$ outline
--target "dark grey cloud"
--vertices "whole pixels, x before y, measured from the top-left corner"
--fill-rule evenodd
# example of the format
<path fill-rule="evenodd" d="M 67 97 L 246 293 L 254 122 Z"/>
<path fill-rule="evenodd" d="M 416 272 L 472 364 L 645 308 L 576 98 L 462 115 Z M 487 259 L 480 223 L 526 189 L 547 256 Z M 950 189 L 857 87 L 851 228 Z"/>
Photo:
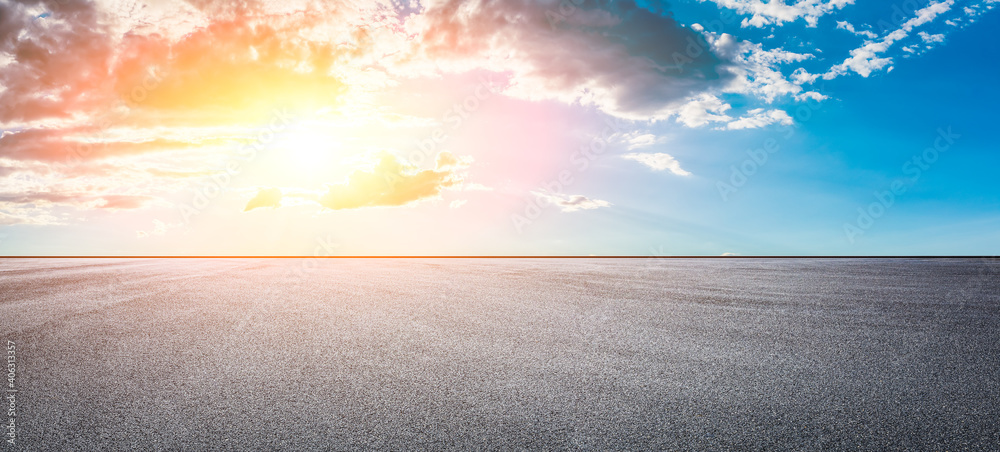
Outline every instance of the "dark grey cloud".
<path fill-rule="evenodd" d="M 667 12 L 656 13 L 638 6 L 632 1 L 617 2 L 593 0 L 583 0 L 579 6 L 565 7 L 577 2 L 544 2 L 524 0 L 485 0 L 473 1 L 446 0 L 428 3 L 423 15 L 416 19 L 423 27 L 418 47 L 431 59 L 484 59 L 493 69 L 514 72 L 516 86 L 512 91 L 528 97 L 549 97 L 595 104 L 609 113 L 638 117 L 663 114 L 665 109 L 690 96 L 722 85 L 732 77 L 727 61 L 712 52 L 711 47 L 700 34 L 680 24 Z"/>

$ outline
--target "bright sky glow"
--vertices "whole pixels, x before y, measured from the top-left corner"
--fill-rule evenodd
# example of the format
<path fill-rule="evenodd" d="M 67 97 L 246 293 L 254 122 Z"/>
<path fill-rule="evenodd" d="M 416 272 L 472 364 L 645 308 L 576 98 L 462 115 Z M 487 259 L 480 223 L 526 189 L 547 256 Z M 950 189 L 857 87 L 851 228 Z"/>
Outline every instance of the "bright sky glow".
<path fill-rule="evenodd" d="M 892 254 L 996 254 L 1000 249 L 1000 191 L 995 183 L 1000 154 L 994 133 L 999 103 L 996 0 L 818 1 L 705 0 L 688 2 L 528 1 L 268 1 L 0 0 L 0 254 L 422 254 L 655 254 L 659 255 Z"/>

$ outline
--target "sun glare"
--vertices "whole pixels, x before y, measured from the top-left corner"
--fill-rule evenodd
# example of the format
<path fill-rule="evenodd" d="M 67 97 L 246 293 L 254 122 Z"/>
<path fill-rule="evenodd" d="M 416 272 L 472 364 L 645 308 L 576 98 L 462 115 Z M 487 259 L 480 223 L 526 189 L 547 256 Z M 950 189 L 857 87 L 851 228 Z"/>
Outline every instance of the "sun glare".
<path fill-rule="evenodd" d="M 278 150 L 286 157 L 288 163 L 298 171 L 312 172 L 328 170 L 338 153 L 340 145 L 335 136 L 316 125 L 306 125 L 301 127 L 297 127 L 285 134 L 277 143 Z"/>

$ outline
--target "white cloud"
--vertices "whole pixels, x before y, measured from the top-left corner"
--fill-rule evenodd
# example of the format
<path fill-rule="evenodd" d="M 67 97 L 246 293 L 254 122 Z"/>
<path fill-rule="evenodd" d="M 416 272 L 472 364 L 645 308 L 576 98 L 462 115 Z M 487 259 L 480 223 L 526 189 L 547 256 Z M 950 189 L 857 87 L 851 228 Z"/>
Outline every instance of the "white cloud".
<path fill-rule="evenodd" d="M 965 17 L 954 17 L 945 21 L 945 24 L 954 27 L 963 28 L 975 23 L 980 16 L 996 7 L 996 5 L 1000 4 L 1000 0 L 985 0 L 978 3 L 963 7 L 962 11 Z"/>
<path fill-rule="evenodd" d="M 781 68 L 786 65 L 813 59 L 814 55 L 806 53 L 799 53 L 787 51 L 781 48 L 771 49 L 765 49 L 762 44 L 743 41 L 733 47 L 731 58 L 734 64 L 729 69 L 735 76 L 731 82 L 724 87 L 723 91 L 728 93 L 751 94 L 758 96 L 769 104 L 780 97 L 788 95 L 796 95 L 802 91 L 801 82 L 802 76 L 806 74 L 803 69 L 799 68 L 792 72 L 791 81 L 783 74 Z"/>
<path fill-rule="evenodd" d="M 864 77 L 868 77 L 872 72 L 883 69 L 892 63 L 892 58 L 880 56 L 891 48 L 894 43 L 907 37 L 914 28 L 930 22 L 943 13 L 947 12 L 954 4 L 954 0 L 947 0 L 942 2 L 932 3 L 916 12 L 915 16 L 905 22 L 897 29 L 888 34 L 878 41 L 874 40 L 866 41 L 864 45 L 851 51 L 850 56 L 842 63 L 831 68 L 822 78 L 829 80 L 852 71 Z"/>
<path fill-rule="evenodd" d="M 963 11 L 969 19 L 966 22 L 967 25 L 975 22 L 975 19 L 985 13 L 993 9 L 998 4 L 1000 4 L 1000 0 L 985 0 L 977 4 L 974 4 L 964 7 Z"/>
<path fill-rule="evenodd" d="M 800 85 L 813 82 L 821 75 L 817 74 L 813 74 L 809 73 L 806 69 L 800 67 L 793 71 L 790 77 L 793 83 Z"/>
<path fill-rule="evenodd" d="M 778 123 L 785 125 L 791 125 L 794 121 L 785 111 L 773 109 L 766 111 L 762 108 L 749 110 L 746 115 L 728 123 L 726 128 L 732 130 L 759 128 Z"/>
<path fill-rule="evenodd" d="M 530 192 L 540 200 L 544 202 L 561 208 L 561 212 L 572 212 L 580 210 L 588 210 L 611 206 L 612 204 L 606 201 L 588 198 L 582 195 L 565 195 L 542 190 Z"/>
<path fill-rule="evenodd" d="M 853 25 L 845 21 L 837 21 L 837 29 L 843 29 L 848 31 L 853 34 L 871 39 L 875 39 L 879 36 L 873 32 L 869 30 L 856 30 Z"/>
<path fill-rule="evenodd" d="M 630 153 L 622 156 L 623 158 L 639 162 L 647 166 L 656 171 L 661 171 L 668 170 L 674 174 L 681 176 L 689 176 L 691 173 L 681 168 L 679 162 L 672 156 L 666 153 Z"/>
<path fill-rule="evenodd" d="M 745 18 L 740 25 L 745 26 L 761 27 L 769 25 L 781 26 L 785 22 L 791 22 L 803 18 L 809 27 L 815 27 L 819 17 L 854 3 L 854 0 L 831 0 L 824 2 L 820 0 L 800 0 L 792 4 L 787 4 L 783 1 L 773 0 L 766 2 L 759 0 L 710 0 L 720 6 L 732 9 L 741 14 L 751 15 L 751 18 Z"/>
<path fill-rule="evenodd" d="M 818 102 L 825 100 L 829 98 L 829 96 L 824 95 L 815 91 L 809 91 L 798 94 L 794 96 L 797 101 L 803 101 L 811 99 Z"/>
<path fill-rule="evenodd" d="M 667 138 L 648 133 L 635 132 L 620 134 L 621 140 L 625 143 L 627 150 L 633 150 L 652 146 L 657 144 L 661 144 L 665 142 Z"/>
<path fill-rule="evenodd" d="M 922 31 L 918 33 L 918 34 L 922 40 L 926 43 L 940 43 L 944 41 L 945 35 L 943 34 L 929 34 L 926 32 Z"/>
<path fill-rule="evenodd" d="M 713 95 L 708 94 L 704 94 L 690 101 L 682 106 L 678 111 L 677 121 L 689 127 L 698 127 L 703 126 L 711 122 L 722 122 L 729 121 L 731 118 L 724 113 L 732 107 L 728 104 L 723 102 Z"/>

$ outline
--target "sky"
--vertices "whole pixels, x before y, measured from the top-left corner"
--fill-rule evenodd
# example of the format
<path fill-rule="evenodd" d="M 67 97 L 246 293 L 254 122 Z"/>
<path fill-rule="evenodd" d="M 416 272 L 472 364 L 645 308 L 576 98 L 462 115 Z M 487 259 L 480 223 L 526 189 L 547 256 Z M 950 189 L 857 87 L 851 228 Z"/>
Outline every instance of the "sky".
<path fill-rule="evenodd" d="M 994 138 L 1000 98 L 997 0 L 822 1 L 705 0 L 684 2 L 568 0 L 424 1 L 0 0 L 0 255 L 994 255 L 1000 252 L 1000 140 Z"/>

